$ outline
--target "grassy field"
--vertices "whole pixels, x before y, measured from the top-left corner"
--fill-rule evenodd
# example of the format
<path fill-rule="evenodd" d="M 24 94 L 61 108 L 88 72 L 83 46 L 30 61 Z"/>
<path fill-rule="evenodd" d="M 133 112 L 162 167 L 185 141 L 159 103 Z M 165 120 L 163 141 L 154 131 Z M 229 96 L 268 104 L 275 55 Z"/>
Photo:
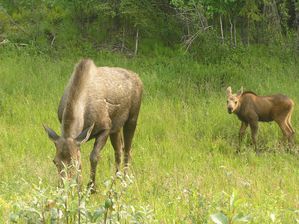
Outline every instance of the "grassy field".
<path fill-rule="evenodd" d="M 279 92 L 289 95 L 296 103 L 293 119 L 294 130 L 299 130 L 299 73 L 299 65 L 295 60 L 256 50 L 248 53 L 231 54 L 226 61 L 216 65 L 209 65 L 197 63 L 186 56 L 179 56 L 169 53 L 131 59 L 119 55 L 103 53 L 92 56 L 98 66 L 116 66 L 128 68 L 139 73 L 144 83 L 145 91 L 138 126 L 133 145 L 131 173 L 135 175 L 135 181 L 128 189 L 124 199 L 129 205 L 150 207 L 158 223 L 212 223 L 211 215 L 220 211 L 231 217 L 239 212 L 251 216 L 250 223 L 299 223 L 299 173 L 298 146 L 293 147 L 292 153 L 287 153 L 280 143 L 281 133 L 276 124 L 261 123 L 258 138 L 258 144 L 262 151 L 261 155 L 256 155 L 250 143 L 250 136 L 248 131 L 240 154 L 235 154 L 238 141 L 239 122 L 237 117 L 226 112 L 226 102 L 225 89 L 230 84 L 235 92 L 242 86 L 261 95 Z M 42 180 L 44 188 L 55 187 L 57 183 L 56 169 L 52 163 L 55 152 L 42 127 L 43 122 L 59 132 L 59 124 L 56 113 L 60 97 L 75 64 L 80 58 L 80 54 L 57 58 L 41 55 L 34 56 L 24 53 L 0 53 L 0 223 L 7 223 L 15 202 L 30 200 L 32 193 L 32 184 L 36 185 Z M 98 168 L 97 182 L 100 190 L 104 190 L 104 181 L 114 174 L 114 154 L 110 142 L 105 147 Z M 89 154 L 93 143 L 89 142 L 82 147 L 84 185 L 88 183 L 89 171 Z M 99 193 L 90 197 L 89 204 L 103 203 L 103 196 Z M 234 195 L 237 201 L 234 210 L 230 206 L 230 198 Z"/>

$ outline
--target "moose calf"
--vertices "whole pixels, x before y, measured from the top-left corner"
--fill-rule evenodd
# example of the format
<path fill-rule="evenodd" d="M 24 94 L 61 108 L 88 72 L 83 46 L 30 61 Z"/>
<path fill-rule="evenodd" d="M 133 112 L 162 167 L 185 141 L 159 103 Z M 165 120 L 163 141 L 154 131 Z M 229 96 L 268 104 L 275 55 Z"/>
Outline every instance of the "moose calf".
<path fill-rule="evenodd" d="M 293 111 L 294 105 L 293 100 L 286 96 L 281 94 L 279 94 L 268 96 L 257 96 L 254 92 L 248 91 L 243 92 L 243 87 L 236 94 L 232 94 L 232 90 L 229 86 L 226 91 L 227 97 L 227 109 L 229 114 L 233 113 L 236 114 L 241 121 L 241 125 L 239 133 L 239 144 L 241 144 L 242 139 L 249 124 L 251 129 L 252 141 L 256 151 L 257 149 L 256 141 L 258 129 L 258 122 L 268 122 L 275 121 L 279 126 L 282 132 L 285 139 L 292 143 L 293 141 L 293 136 L 295 132 L 291 124 L 291 116 Z"/>

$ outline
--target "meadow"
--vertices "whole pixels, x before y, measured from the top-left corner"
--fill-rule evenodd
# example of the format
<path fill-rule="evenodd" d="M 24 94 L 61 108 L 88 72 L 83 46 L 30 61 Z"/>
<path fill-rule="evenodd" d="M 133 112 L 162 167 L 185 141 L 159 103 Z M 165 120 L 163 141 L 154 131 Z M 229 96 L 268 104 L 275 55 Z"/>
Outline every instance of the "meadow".
<path fill-rule="evenodd" d="M 240 124 L 236 116 L 227 114 L 225 89 L 230 85 L 235 93 L 242 85 L 245 90 L 251 90 L 261 95 L 279 92 L 284 93 L 294 99 L 296 105 L 292 121 L 295 130 L 299 130 L 299 63 L 291 56 L 255 49 L 235 52 L 218 64 L 209 64 L 198 62 L 189 57 L 169 51 L 152 53 L 153 55 L 130 58 L 117 54 L 102 52 L 90 55 L 98 66 L 116 66 L 130 69 L 138 73 L 143 81 L 145 90 L 137 130 L 133 142 L 131 172 L 134 176 L 134 181 L 128 188 L 123 200 L 129 205 L 149 208 L 154 218 L 147 222 L 166 223 L 214 223 L 210 215 L 221 212 L 230 218 L 238 214 L 249 215 L 248 223 L 299 223 L 299 177 L 298 140 L 289 153 L 281 142 L 282 135 L 277 125 L 273 123 L 260 124 L 258 144 L 263 153 L 257 155 L 251 145 L 249 129 L 243 142 L 240 155 L 235 153 L 238 143 L 238 132 Z M 48 139 L 42 127 L 43 122 L 47 124 L 59 133 L 60 128 L 57 116 L 57 108 L 61 95 L 75 64 L 83 55 L 78 52 L 57 57 L 15 50 L 0 53 L 0 60 L 0 223 L 9 223 L 16 202 L 32 200 L 33 186 L 39 185 L 43 188 L 55 188 L 57 184 L 57 171 L 52 162 L 55 151 L 54 146 Z M 97 181 L 100 193 L 90 196 L 89 206 L 96 206 L 104 203 L 103 196 L 100 192 L 105 190 L 104 182 L 115 174 L 113 148 L 107 141 L 98 166 Z M 93 143 L 90 141 L 82 147 L 83 177 L 84 187 L 87 183 L 89 175 L 89 156 Z M 232 200 L 237 202 L 232 207 Z"/>

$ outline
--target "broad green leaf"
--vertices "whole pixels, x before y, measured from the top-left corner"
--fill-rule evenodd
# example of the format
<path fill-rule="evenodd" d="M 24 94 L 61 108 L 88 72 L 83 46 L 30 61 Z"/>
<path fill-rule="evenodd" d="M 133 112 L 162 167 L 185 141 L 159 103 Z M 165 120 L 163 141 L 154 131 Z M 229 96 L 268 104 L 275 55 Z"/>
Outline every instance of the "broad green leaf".
<path fill-rule="evenodd" d="M 106 211 L 102 208 L 98 208 L 100 209 L 96 209 L 93 215 L 93 217 L 92 221 L 97 221 L 98 218 L 102 216 L 105 212 Z"/>
<path fill-rule="evenodd" d="M 239 214 L 234 215 L 232 219 L 233 223 L 236 222 L 249 222 L 251 220 L 251 216 L 249 215 L 244 215 L 241 213 L 237 213 Z"/>
<path fill-rule="evenodd" d="M 213 222 L 217 224 L 227 224 L 229 223 L 228 219 L 226 215 L 220 212 L 218 213 L 213 214 L 210 216 Z"/>

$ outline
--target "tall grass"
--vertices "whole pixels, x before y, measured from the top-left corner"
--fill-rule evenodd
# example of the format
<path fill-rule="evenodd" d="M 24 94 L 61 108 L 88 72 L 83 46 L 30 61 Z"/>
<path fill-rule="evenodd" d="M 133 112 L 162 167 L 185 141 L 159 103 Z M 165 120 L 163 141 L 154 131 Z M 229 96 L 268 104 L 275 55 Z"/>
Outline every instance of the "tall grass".
<path fill-rule="evenodd" d="M 221 211 L 229 215 L 229 195 L 236 194 L 242 202 L 237 208 L 239 212 L 252 216 L 251 223 L 294 223 L 299 220 L 299 164 L 295 146 L 292 153 L 287 153 L 280 143 L 281 135 L 278 125 L 265 123 L 260 125 L 258 143 L 263 153 L 257 156 L 250 144 L 249 132 L 243 144 L 241 154 L 235 155 L 239 125 L 238 117 L 227 114 L 225 106 L 225 89 L 230 84 L 234 91 L 243 86 L 245 90 L 252 90 L 262 95 L 279 92 L 289 95 L 296 103 L 293 121 L 295 130 L 299 130 L 298 113 L 299 91 L 298 85 L 299 75 L 299 65 L 290 56 L 286 59 L 280 55 L 263 53 L 257 50 L 231 53 L 222 64 L 205 64 L 193 61 L 190 57 L 172 53 L 130 59 L 120 55 L 102 52 L 91 55 L 98 66 L 116 66 L 128 68 L 140 74 L 145 86 L 145 92 L 136 134 L 133 143 L 131 172 L 135 175 L 135 183 L 129 188 L 126 196 L 129 204 L 144 206 L 148 205 L 153 208 L 156 219 L 161 223 L 212 223 L 211 215 Z M 54 156 L 54 147 L 45 134 L 41 124 L 46 123 L 59 133 L 59 125 L 56 113 L 60 97 L 75 64 L 82 55 L 76 53 L 60 57 L 51 57 L 44 55 L 36 55 L 13 51 L 0 54 L 0 215 L 0 222 L 7 222 L 15 202 L 25 200 L 33 194 L 32 189 L 27 183 L 38 184 L 41 178 L 45 186 L 57 186 L 56 169 L 51 161 Z M 97 181 L 100 185 L 114 174 L 114 154 L 111 146 L 108 142 L 99 162 Z M 89 155 L 93 143 L 89 142 L 82 147 L 83 183 L 87 185 L 89 174 Z M 100 196 L 92 196 L 89 203 L 94 204 L 104 199 Z"/>

